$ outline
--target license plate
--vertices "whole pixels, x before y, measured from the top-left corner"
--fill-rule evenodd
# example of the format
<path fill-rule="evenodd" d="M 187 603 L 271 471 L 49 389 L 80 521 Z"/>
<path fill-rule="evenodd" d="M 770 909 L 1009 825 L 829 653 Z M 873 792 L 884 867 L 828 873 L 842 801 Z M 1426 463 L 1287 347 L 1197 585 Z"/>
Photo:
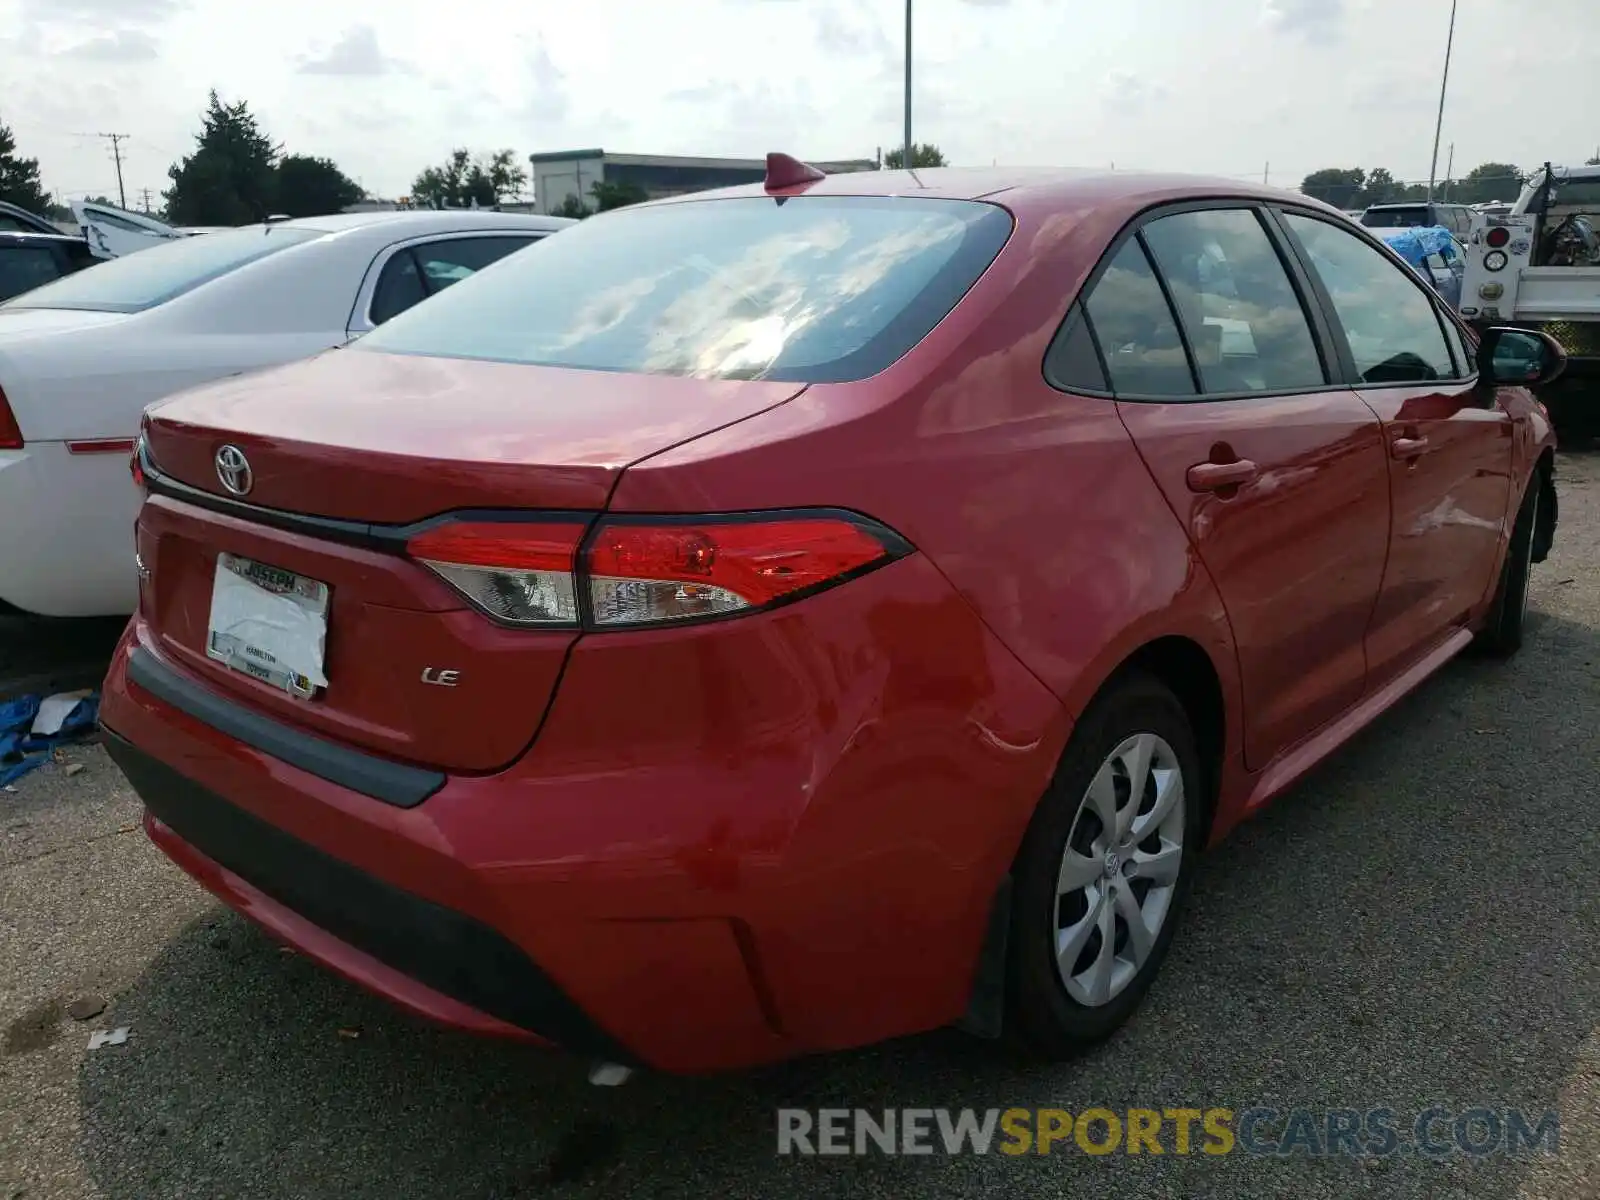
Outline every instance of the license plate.
<path fill-rule="evenodd" d="M 310 698 L 327 685 L 324 660 L 330 590 L 327 584 L 269 565 L 225 553 L 217 558 L 205 653 L 228 667 L 303 698 Z"/>

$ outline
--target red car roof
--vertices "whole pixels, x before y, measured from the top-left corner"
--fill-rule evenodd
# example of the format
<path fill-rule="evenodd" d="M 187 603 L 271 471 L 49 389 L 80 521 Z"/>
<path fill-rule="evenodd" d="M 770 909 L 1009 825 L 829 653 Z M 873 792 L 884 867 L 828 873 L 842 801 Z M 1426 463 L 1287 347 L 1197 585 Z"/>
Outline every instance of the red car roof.
<path fill-rule="evenodd" d="M 889 170 L 842 173 L 796 187 L 767 191 L 763 185 L 752 184 L 676 196 L 651 202 L 661 204 L 749 196 L 829 195 L 913 195 L 954 199 L 996 198 L 1003 195 L 1008 207 L 1074 208 L 1086 204 L 1134 202 L 1133 206 L 1184 199 L 1223 196 L 1287 201 L 1337 211 L 1302 194 L 1222 177 L 1139 171 L 1112 171 L 1101 168 L 944 167 L 911 171 Z"/>

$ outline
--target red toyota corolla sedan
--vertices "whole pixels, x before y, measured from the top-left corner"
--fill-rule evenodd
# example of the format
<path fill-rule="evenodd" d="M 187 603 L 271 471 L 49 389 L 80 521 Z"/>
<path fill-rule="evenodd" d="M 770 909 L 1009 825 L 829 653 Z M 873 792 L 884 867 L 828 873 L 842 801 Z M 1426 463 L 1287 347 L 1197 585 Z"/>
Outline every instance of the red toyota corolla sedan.
<path fill-rule="evenodd" d="M 1468 331 L 1400 260 L 1338 213 L 1302 196 L 1212 180 L 1124 173 L 886 172 L 827 178 L 775 155 L 768 183 L 611 212 L 501 261 L 339 351 L 171 398 L 148 414 L 134 470 L 147 494 L 136 529 L 141 600 L 107 677 L 102 712 L 111 751 L 145 802 L 151 839 L 221 899 L 311 957 L 417 1013 L 470 1030 L 552 1043 L 609 1062 L 685 1072 L 737 1067 L 954 1024 L 1064 1057 L 1127 1020 L 1165 957 L 1200 853 L 1474 641 L 1506 653 L 1521 641 L 1530 569 L 1550 547 L 1556 514 L 1550 426 L 1525 387 L 1560 372 L 1560 347 L 1534 333 Z"/>

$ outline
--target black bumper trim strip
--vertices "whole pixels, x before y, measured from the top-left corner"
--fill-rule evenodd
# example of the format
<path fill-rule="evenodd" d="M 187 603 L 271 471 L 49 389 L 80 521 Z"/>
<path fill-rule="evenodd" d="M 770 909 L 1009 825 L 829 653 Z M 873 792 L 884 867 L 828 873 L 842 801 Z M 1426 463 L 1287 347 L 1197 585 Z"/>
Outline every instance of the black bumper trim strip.
<path fill-rule="evenodd" d="M 599 1026 L 520 948 L 487 924 L 391 884 L 305 842 L 233 804 L 103 727 L 106 748 L 152 815 L 194 849 L 334 937 L 441 994 L 572 1051 L 632 1066 L 639 1061 Z"/>
<path fill-rule="evenodd" d="M 146 692 L 191 717 L 250 746 L 320 778 L 400 808 L 414 808 L 445 785 L 444 773 L 403 764 L 354 750 L 290 728 L 229 701 L 174 672 L 143 647 L 133 649 L 128 664 L 128 678 Z"/>

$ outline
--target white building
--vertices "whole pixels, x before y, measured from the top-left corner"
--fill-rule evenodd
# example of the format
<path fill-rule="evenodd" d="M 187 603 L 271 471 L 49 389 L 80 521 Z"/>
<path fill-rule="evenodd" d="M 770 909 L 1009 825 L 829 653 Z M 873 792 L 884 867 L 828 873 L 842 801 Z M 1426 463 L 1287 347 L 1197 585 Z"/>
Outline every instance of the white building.
<path fill-rule="evenodd" d="M 554 214 L 570 198 L 576 198 L 593 208 L 592 189 L 596 182 L 638 186 L 651 198 L 761 181 L 765 178 L 765 160 L 647 155 L 611 154 L 597 148 L 533 154 L 529 156 L 535 213 Z M 829 174 L 879 169 L 875 159 L 816 161 L 812 163 Z"/>

